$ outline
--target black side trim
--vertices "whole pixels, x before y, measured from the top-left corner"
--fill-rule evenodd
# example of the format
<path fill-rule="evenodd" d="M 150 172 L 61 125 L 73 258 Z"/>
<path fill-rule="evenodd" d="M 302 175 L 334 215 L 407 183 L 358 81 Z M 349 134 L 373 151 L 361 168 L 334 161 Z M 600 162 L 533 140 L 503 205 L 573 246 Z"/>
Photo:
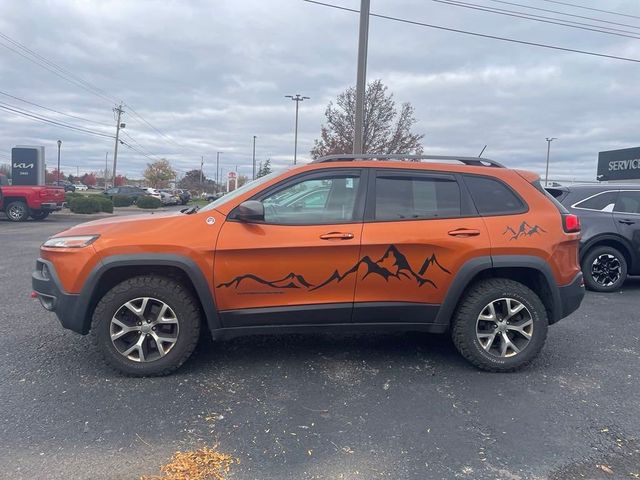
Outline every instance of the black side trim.
<path fill-rule="evenodd" d="M 440 306 L 438 305 L 408 302 L 360 302 L 354 304 L 354 309 L 352 321 L 354 323 L 434 323 Z"/>
<path fill-rule="evenodd" d="M 585 290 L 582 272 L 580 272 L 570 284 L 565 286 L 559 287 L 559 292 L 561 300 L 562 310 L 562 318 L 566 317 L 578 309 L 585 295 Z"/>
<path fill-rule="evenodd" d="M 255 308 L 221 311 L 220 315 L 223 328 L 255 327 L 262 326 L 270 327 L 292 325 L 314 325 L 350 323 L 353 307 L 353 303 L 332 303 L 330 304 L 314 304 L 279 307 Z"/>

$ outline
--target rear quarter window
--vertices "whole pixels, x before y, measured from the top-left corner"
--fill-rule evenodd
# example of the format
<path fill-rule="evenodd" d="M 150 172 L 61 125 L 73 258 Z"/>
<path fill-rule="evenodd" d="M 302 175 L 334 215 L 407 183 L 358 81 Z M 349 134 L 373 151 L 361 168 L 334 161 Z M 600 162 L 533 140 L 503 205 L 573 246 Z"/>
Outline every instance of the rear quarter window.
<path fill-rule="evenodd" d="M 472 198 L 481 216 L 517 214 L 525 212 L 528 208 L 524 202 L 512 189 L 502 182 L 494 178 L 471 175 L 464 175 L 464 182 L 469 190 Z"/>

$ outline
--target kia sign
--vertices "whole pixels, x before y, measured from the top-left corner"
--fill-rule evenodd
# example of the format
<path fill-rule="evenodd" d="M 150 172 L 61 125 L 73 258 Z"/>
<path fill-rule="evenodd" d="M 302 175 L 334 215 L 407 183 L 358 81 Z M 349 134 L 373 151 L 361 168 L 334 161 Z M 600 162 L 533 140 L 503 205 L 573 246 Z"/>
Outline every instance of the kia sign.
<path fill-rule="evenodd" d="M 604 181 L 617 180 L 640 179 L 640 147 L 617 150 L 599 152 L 598 165 L 597 180 Z"/>
<path fill-rule="evenodd" d="M 11 155 L 12 185 L 44 185 L 45 181 L 44 151 L 44 147 L 40 146 L 17 146 L 12 148 Z"/>

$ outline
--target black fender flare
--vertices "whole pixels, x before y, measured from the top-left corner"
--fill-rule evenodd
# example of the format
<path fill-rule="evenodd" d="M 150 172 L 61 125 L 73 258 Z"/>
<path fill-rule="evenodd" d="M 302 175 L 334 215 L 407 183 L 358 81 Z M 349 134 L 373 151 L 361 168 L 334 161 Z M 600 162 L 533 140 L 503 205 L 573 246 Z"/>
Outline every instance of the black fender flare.
<path fill-rule="evenodd" d="M 181 255 L 173 254 L 125 254 L 105 257 L 90 273 L 78 298 L 76 312 L 84 313 L 83 318 L 82 333 L 88 333 L 91 322 L 90 312 L 95 306 L 99 300 L 95 295 L 101 280 L 107 272 L 115 268 L 124 267 L 142 267 L 146 266 L 157 267 L 173 267 L 182 271 L 190 280 L 194 288 L 197 298 L 201 305 L 210 331 L 213 331 L 221 327 L 213 296 L 203 272 L 192 259 Z"/>
<path fill-rule="evenodd" d="M 624 248 L 631 259 L 629 267 L 636 264 L 638 260 L 637 256 L 630 242 L 622 236 L 610 233 L 603 233 L 595 236 L 591 238 L 580 247 L 580 262 L 582 263 L 587 252 L 596 244 L 603 241 L 612 241 L 621 244 Z"/>

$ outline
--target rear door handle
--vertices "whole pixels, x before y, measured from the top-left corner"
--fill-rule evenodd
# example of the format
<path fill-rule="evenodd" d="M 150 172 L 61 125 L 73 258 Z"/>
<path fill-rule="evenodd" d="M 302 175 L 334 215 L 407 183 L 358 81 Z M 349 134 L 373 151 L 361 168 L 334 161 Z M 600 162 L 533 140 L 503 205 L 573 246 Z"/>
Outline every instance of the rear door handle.
<path fill-rule="evenodd" d="M 634 221 L 627 219 L 620 219 L 622 220 L 618 220 L 618 222 L 626 225 L 630 225 L 635 224 L 635 221 Z"/>
<path fill-rule="evenodd" d="M 334 232 L 330 232 L 325 234 L 320 235 L 320 239 L 327 240 L 347 240 L 352 239 L 354 238 L 354 234 L 350 233 Z"/>
<path fill-rule="evenodd" d="M 475 229 L 471 229 L 461 228 L 459 229 L 453 230 L 448 232 L 448 235 L 458 237 L 469 237 L 476 236 L 480 235 L 480 231 Z"/>

